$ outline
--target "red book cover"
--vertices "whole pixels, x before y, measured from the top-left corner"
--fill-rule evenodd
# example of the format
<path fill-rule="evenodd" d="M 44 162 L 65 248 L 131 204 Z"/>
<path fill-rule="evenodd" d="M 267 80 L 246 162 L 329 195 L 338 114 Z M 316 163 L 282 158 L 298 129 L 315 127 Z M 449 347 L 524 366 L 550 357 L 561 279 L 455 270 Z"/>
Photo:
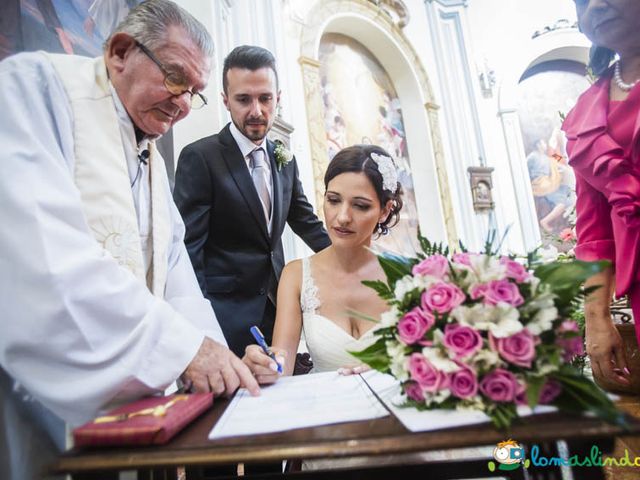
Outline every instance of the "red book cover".
<path fill-rule="evenodd" d="M 92 421 L 74 430 L 73 434 L 75 446 L 88 446 L 95 447 L 102 446 L 163 444 L 210 407 L 213 402 L 213 393 L 198 393 L 196 394 L 176 394 L 163 397 L 148 397 L 122 406 L 111 411 L 106 415 L 98 417 Z"/>

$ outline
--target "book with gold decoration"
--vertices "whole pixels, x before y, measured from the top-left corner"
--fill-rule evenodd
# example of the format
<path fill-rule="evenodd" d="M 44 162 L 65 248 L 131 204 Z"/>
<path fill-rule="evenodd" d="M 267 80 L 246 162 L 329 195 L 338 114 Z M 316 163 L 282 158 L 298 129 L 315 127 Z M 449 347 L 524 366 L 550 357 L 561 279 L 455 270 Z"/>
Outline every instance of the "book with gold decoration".
<path fill-rule="evenodd" d="M 177 394 L 166 396 L 147 397 L 119 407 L 74 430 L 73 435 L 75 446 L 86 447 L 91 447 L 125 445 L 141 445 L 162 444 L 166 442 L 205 411 L 209 409 L 213 402 L 213 393 L 198 393 L 196 394 Z"/>

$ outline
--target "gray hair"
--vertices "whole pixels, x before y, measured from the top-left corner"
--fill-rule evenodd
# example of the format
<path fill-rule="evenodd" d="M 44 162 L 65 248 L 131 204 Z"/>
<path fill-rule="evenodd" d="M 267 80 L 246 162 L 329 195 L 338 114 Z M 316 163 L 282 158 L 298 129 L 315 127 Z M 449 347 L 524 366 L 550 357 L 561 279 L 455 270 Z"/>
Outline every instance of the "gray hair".
<path fill-rule="evenodd" d="M 164 46 L 166 39 L 166 30 L 172 26 L 177 26 L 183 29 L 187 35 L 198 47 L 205 56 L 212 57 L 214 52 L 214 43 L 206 28 L 188 12 L 170 0 L 147 0 L 130 10 L 126 17 L 111 34 L 105 43 L 105 50 L 114 33 L 121 32 L 129 34 L 136 40 L 150 49 L 155 50 Z"/>

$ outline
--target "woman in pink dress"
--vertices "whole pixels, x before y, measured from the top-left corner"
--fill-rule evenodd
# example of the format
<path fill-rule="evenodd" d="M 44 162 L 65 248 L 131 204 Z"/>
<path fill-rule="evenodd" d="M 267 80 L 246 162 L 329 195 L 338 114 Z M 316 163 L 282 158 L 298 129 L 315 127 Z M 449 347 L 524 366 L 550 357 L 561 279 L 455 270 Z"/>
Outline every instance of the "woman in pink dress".
<path fill-rule="evenodd" d="M 611 260 L 611 268 L 590 278 L 585 286 L 603 286 L 591 294 L 585 306 L 587 351 L 590 356 L 594 373 L 624 385 L 629 385 L 629 374 L 621 338 L 612 321 L 609 306 L 614 288 L 617 296 L 629 295 L 636 323 L 636 335 L 640 342 L 640 85 L 636 85 L 640 79 L 640 0 L 575 0 L 580 28 L 593 43 L 591 54 L 591 68 L 600 79 L 581 96 L 573 110 L 568 114 L 563 126 L 567 136 L 567 151 L 576 175 L 577 203 L 577 257 L 583 260 Z M 610 65 L 616 54 L 620 58 L 614 65 Z"/>

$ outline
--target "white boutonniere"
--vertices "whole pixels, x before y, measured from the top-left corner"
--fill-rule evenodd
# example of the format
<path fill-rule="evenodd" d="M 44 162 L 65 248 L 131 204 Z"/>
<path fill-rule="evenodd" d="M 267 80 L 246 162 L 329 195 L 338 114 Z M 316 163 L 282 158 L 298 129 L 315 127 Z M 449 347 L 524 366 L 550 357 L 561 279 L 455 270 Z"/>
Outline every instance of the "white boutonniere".
<path fill-rule="evenodd" d="M 277 167 L 280 172 L 281 168 L 287 165 L 292 161 L 293 157 L 293 153 L 288 150 L 285 146 L 283 142 L 279 140 L 275 140 L 275 145 L 274 153 Z"/>

